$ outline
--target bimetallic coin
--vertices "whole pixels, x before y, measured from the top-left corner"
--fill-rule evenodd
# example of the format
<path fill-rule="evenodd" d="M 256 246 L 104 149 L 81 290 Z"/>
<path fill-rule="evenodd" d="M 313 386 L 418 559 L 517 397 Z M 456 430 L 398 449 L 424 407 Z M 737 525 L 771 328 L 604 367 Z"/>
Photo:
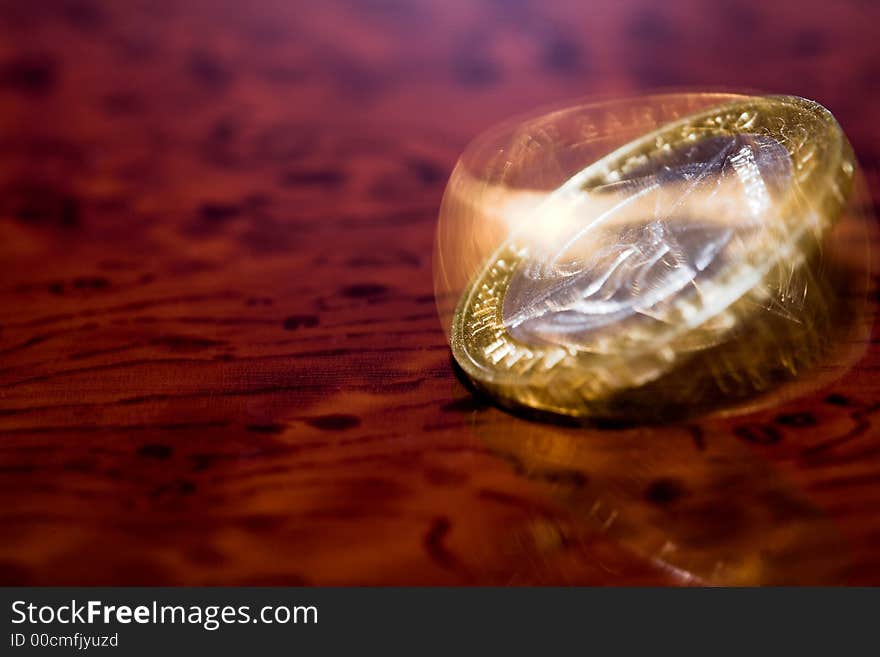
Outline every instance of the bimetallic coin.
<path fill-rule="evenodd" d="M 811 363 L 820 349 L 833 300 L 828 282 L 815 267 L 822 240 L 846 203 L 855 164 L 851 148 L 833 116 L 818 104 L 797 97 L 746 98 L 675 122 L 630 143 L 581 170 L 537 204 L 495 252 L 465 292 L 453 317 L 451 340 L 454 357 L 467 375 L 478 385 L 506 402 L 572 416 L 658 415 L 720 397 L 763 389 L 781 374 L 791 374 Z"/>

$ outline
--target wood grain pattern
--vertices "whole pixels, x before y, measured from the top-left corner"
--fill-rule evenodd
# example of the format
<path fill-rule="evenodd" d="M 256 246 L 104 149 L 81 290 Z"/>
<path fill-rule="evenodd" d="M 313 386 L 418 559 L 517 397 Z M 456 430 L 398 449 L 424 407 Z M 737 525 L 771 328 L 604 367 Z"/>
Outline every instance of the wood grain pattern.
<path fill-rule="evenodd" d="M 869 304 L 850 370 L 768 407 L 662 427 L 582 429 L 534 423 L 502 412 L 472 395 L 456 377 L 433 301 L 430 254 L 439 199 L 456 156 L 476 132 L 511 115 L 582 95 L 623 95 L 661 86 L 757 88 L 809 96 L 833 110 L 852 139 L 875 195 L 880 191 L 880 43 L 875 36 L 880 10 L 875 3 L 649 2 L 414 2 L 62 1 L 0 4 L 0 584 L 641 584 L 803 582 L 880 584 L 880 350 L 873 324 L 880 279 L 868 281 Z"/>

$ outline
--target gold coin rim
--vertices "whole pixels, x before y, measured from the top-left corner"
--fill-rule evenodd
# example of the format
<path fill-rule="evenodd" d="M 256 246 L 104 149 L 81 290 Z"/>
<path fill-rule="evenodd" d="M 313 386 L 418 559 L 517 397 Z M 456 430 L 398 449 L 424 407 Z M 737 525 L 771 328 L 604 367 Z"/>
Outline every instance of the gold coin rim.
<path fill-rule="evenodd" d="M 798 217 L 800 212 L 812 210 L 818 218 L 817 227 L 791 248 L 797 253 L 818 243 L 840 213 L 847 199 L 855 167 L 855 159 L 845 135 L 829 111 L 813 101 L 791 96 L 761 96 L 732 101 L 673 121 L 624 145 L 586 167 L 574 177 L 584 180 L 584 185 L 597 184 L 657 156 L 666 148 L 712 136 L 738 134 L 747 130 L 750 134 L 766 134 L 785 146 L 792 159 L 794 176 L 787 194 L 780 204 L 784 215 Z M 511 276 L 519 262 L 515 235 L 500 245 L 464 292 L 454 313 L 450 340 L 455 360 L 476 384 L 502 397 L 527 406 L 569 415 L 585 415 L 580 403 L 557 403 L 553 398 L 572 399 L 573 390 L 553 390 L 554 379 L 565 379 L 552 370 L 562 362 L 569 378 L 575 370 L 575 379 L 602 390 L 601 382 L 590 382 L 590 378 L 601 374 L 594 357 L 588 359 L 559 347 L 545 348 L 525 344 L 513 338 L 502 322 L 501 311 Z M 502 341 L 500 357 L 494 363 L 474 356 L 474 331 L 485 332 Z M 765 253 L 764 277 L 788 254 L 785 249 Z M 481 292 L 494 294 L 495 308 L 483 308 L 479 317 L 474 316 L 474 307 Z M 664 360 L 672 367 L 676 353 L 663 353 L 662 348 L 654 365 L 662 373 Z M 605 367 L 626 367 L 627 357 L 609 358 Z M 503 361 L 512 362 L 519 367 L 503 369 L 494 366 Z M 680 332 L 685 335 L 698 328 L 692 325 Z M 753 289 L 754 285 L 732 301 L 730 305 Z M 609 386 L 604 392 L 615 393 L 615 386 Z M 672 334 L 666 344 L 671 343 L 676 334 Z M 563 387 L 572 388 L 570 379 Z"/>

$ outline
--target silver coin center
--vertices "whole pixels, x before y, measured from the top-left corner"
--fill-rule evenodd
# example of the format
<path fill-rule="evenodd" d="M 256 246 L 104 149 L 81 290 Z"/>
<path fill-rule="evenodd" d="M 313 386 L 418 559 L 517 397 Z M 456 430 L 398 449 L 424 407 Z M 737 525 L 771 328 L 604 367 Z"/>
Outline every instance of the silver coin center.
<path fill-rule="evenodd" d="M 669 150 L 622 173 L 608 174 L 607 179 L 582 191 L 607 208 L 600 222 L 586 210 L 554 238 L 552 245 L 529 251 L 512 278 L 502 306 L 502 320 L 513 337 L 530 345 L 560 345 L 576 349 L 590 349 L 606 332 L 620 330 L 622 322 L 661 322 L 663 307 L 682 295 L 700 295 L 700 283 L 714 276 L 735 258 L 741 258 L 760 236 L 773 206 L 790 184 L 793 166 L 787 150 L 775 140 L 763 135 L 713 136 Z"/>

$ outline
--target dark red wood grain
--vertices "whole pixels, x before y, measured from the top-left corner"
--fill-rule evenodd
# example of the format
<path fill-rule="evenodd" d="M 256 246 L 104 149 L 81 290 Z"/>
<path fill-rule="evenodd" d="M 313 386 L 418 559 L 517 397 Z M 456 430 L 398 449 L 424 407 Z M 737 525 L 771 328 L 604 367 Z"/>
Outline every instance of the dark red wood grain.
<path fill-rule="evenodd" d="M 623 95 L 664 87 L 757 89 L 812 97 L 832 109 L 851 138 L 876 196 L 880 161 L 880 5 L 868 2 L 551 2 L 241 1 L 0 2 L 0 584 L 604 584 L 818 582 L 880 584 L 880 351 L 874 329 L 859 334 L 851 370 L 774 405 L 662 427 L 573 429 L 515 418 L 472 396 L 455 375 L 433 301 L 431 249 L 439 199 L 455 158 L 475 133 L 514 114 L 585 95 Z M 870 323 L 878 299 L 876 275 L 868 284 Z"/>

